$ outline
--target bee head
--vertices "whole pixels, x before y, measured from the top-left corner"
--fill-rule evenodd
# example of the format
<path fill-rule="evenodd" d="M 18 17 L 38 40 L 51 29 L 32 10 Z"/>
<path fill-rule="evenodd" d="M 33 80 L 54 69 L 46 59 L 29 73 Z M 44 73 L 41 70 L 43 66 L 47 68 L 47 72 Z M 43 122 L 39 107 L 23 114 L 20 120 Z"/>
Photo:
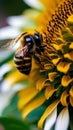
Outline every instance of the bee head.
<path fill-rule="evenodd" d="M 29 47 L 29 51 L 30 50 L 32 49 L 34 45 L 34 41 L 33 36 L 28 34 L 28 36 L 27 34 L 24 38 L 24 41 L 25 45 Z"/>
<path fill-rule="evenodd" d="M 43 40 L 42 36 L 39 32 L 35 32 L 37 33 L 34 33 L 34 40 L 37 47 L 40 47 Z"/>

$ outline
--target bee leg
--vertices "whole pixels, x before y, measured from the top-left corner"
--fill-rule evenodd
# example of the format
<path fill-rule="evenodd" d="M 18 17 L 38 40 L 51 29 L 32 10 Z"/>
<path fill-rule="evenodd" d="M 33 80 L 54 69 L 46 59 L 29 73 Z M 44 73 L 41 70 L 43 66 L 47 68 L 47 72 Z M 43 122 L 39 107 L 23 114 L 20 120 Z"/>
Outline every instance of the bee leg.
<path fill-rule="evenodd" d="M 46 47 L 46 45 L 41 45 L 39 48 L 40 51 L 43 52 L 44 52 L 44 47 Z"/>
<path fill-rule="evenodd" d="M 36 53 L 40 54 L 41 56 L 41 52 L 39 48 L 36 48 Z"/>
<path fill-rule="evenodd" d="M 39 48 L 36 48 L 36 52 L 39 54 L 41 54 L 41 52 L 44 52 L 44 47 L 47 45 L 41 45 L 43 46 L 39 46 Z"/>
<path fill-rule="evenodd" d="M 41 61 L 38 54 L 34 53 L 33 54 L 34 59 L 40 63 Z"/>
<path fill-rule="evenodd" d="M 44 68 L 44 67 L 40 58 L 38 57 L 40 57 L 37 53 L 33 53 L 33 56 L 35 60 L 39 63 L 42 69 Z"/>

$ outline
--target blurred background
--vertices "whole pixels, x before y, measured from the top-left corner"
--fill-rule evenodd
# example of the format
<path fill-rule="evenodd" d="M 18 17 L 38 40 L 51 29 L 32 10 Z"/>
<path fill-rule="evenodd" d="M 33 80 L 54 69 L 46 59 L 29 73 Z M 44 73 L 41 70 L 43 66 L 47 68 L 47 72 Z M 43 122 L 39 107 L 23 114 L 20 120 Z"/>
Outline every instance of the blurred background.
<path fill-rule="evenodd" d="M 26 18 L 24 11 L 28 9 L 31 9 L 31 7 L 26 4 L 25 1 L 21 0 L 11 0 L 13 1 L 7 0 L 0 0 L 0 130 L 11 130 L 15 129 L 20 130 L 38 130 L 37 126 L 34 124 L 35 125 L 31 125 L 35 118 L 36 118 L 35 114 L 34 112 L 34 116 L 32 115 L 30 115 L 27 119 L 29 123 L 23 121 L 20 113 L 17 107 L 18 99 L 19 101 L 18 92 L 24 89 L 29 83 L 23 80 L 25 76 L 24 76 L 19 73 L 18 72 L 14 65 L 14 61 L 13 60 L 15 52 L 16 51 L 12 49 L 14 48 L 6 49 L 8 48 L 1 48 L 1 46 L 6 44 L 6 42 L 10 40 L 12 37 L 12 39 L 14 38 L 25 31 L 25 28 L 29 28 L 31 25 L 31 28 L 35 27 L 37 25 L 32 22 L 32 15 L 31 15 L 31 19 L 29 18 Z M 29 12 L 29 17 L 30 15 L 30 10 Z M 14 80 L 17 79 L 16 81 Z M 16 77 L 15 75 L 16 73 Z M 8 19 L 9 18 L 11 19 Z M 30 123 L 31 121 L 31 124 Z"/>
<path fill-rule="evenodd" d="M 10 73 L 11 71 L 12 70 L 8 68 L 8 62 L 12 62 L 13 61 L 14 53 L 10 50 L 6 50 L 2 49 L 4 50 L 0 50 L 0 130 L 11 130 L 15 129 L 19 130 L 23 130 L 23 129 L 27 130 L 29 129 L 27 125 L 27 124 L 22 121 L 21 120 L 21 116 L 17 109 L 17 100 L 18 98 L 15 91 L 13 90 L 6 90 L 7 88 L 6 89 L 6 84 L 5 84 L 3 89 L 3 85 L 6 75 Z M 6 35 L 4 34 L 3 34 L 3 29 L 4 27 L 4 31 L 6 27 L 10 27 L 10 26 L 7 21 L 7 18 L 11 16 L 18 16 L 22 14 L 26 9 L 31 8 L 22 1 L 24 0 L 0 0 L 0 35 Z M 2 42 L 5 43 L 5 39 L 0 39 L 0 46 Z M 11 82 L 11 81 L 12 80 L 8 81 Z M 5 34 L 5 30 L 4 32 Z M 11 33 L 10 31 L 9 33 Z M 7 31 L 6 32 L 7 34 Z M 8 85 L 7 86 L 8 88 Z"/>
<path fill-rule="evenodd" d="M 7 0 L 0 0 L 0 28 L 5 26 L 9 24 L 6 22 L 6 18 L 9 16 L 19 15 L 26 9 L 30 7 L 26 5 L 23 1 L 24 0 L 11 0 L 13 1 Z"/>
<path fill-rule="evenodd" d="M 9 23 L 7 18 L 11 17 L 9 16 L 14 16 L 12 17 L 17 16 L 21 16 L 24 11 L 29 8 L 31 8 L 22 0 L 11 0 L 13 1 L 7 0 L 0 0 L 0 46 L 3 44 L 7 43 L 11 38 L 11 37 L 14 38 L 20 34 L 20 30 L 19 32 L 20 28 L 18 31 L 18 26 L 17 28 L 13 27 L 11 27 L 11 25 Z M 7 53 L 9 56 L 9 50 L 5 51 L 7 50 L 0 50 L 0 62 L 1 64 L 1 60 L 7 56 Z M 18 23 L 20 24 L 19 21 Z M 15 24 L 17 24 L 16 22 Z M 16 19 L 17 21 L 17 18 Z"/>

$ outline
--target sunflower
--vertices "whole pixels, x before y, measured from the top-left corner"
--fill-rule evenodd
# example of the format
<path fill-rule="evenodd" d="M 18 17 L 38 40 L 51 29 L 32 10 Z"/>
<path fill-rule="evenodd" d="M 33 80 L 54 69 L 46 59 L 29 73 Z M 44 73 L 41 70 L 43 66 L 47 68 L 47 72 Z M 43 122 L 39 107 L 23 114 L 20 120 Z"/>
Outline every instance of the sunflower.
<path fill-rule="evenodd" d="M 41 0 L 45 7 L 43 12 L 42 10 L 41 13 L 35 19 L 39 26 L 38 29 L 43 36 L 43 43 L 46 45 L 44 55 L 43 53 L 43 57 L 41 57 L 41 59 L 45 59 L 47 56 L 47 59 L 43 61 L 44 68 L 41 70 L 39 67 L 39 71 L 37 70 L 35 70 L 35 74 L 33 83 L 30 86 L 23 90 L 19 92 L 19 98 L 18 107 L 22 114 L 23 119 L 27 119 L 25 118 L 30 115 L 29 114 L 31 111 L 31 114 L 39 108 L 40 118 L 38 122 L 38 127 L 41 129 L 47 130 L 51 129 L 51 127 L 55 125 L 55 127 L 53 127 L 57 130 L 60 129 L 64 130 L 68 128 L 69 124 L 69 120 L 70 110 L 72 109 L 73 105 L 73 93 L 72 95 L 73 87 L 73 77 L 72 73 L 73 69 L 72 70 L 73 62 L 73 28 L 72 30 L 73 22 L 73 14 L 72 16 L 73 10 L 73 4 L 72 0 L 63 1 L 55 0 L 52 2 L 51 0 L 47 1 Z M 57 110 L 58 112 L 58 119 L 57 116 Z M 67 123 L 64 122 L 67 121 Z M 31 75 L 32 71 L 30 74 Z M 44 124 L 45 121 L 45 126 Z M 38 74 L 38 78 L 37 77 Z M 62 123 L 62 127 L 61 125 Z"/>
<path fill-rule="evenodd" d="M 14 84 L 22 81 L 26 81 L 29 83 L 23 89 L 18 92 L 18 98 L 19 96 L 18 104 L 18 108 L 22 115 L 23 120 L 25 120 L 28 122 L 33 122 L 38 124 L 38 128 L 40 129 L 49 130 L 53 129 L 56 130 L 62 130 L 73 129 L 72 122 L 73 99 L 73 1 L 71 0 L 61 0 L 63 1 L 57 0 L 52 0 L 54 1 L 48 0 L 39 0 L 42 4 L 42 6 L 41 10 L 38 9 L 39 14 L 35 16 L 37 17 L 33 17 L 33 21 L 34 20 L 36 24 L 36 28 L 35 28 L 41 35 L 42 33 L 43 39 L 44 51 L 40 58 L 42 62 L 43 66 L 43 68 L 41 68 L 41 64 L 37 64 L 35 59 L 32 59 L 32 68 L 30 73 L 28 76 L 20 74 L 16 69 L 15 72 L 11 72 L 6 78 L 6 81 L 9 85 L 10 86 L 14 85 Z M 10 84 L 7 82 L 11 79 L 13 79 L 14 80 L 11 80 Z M 13 78 L 13 75 L 18 78 Z"/>

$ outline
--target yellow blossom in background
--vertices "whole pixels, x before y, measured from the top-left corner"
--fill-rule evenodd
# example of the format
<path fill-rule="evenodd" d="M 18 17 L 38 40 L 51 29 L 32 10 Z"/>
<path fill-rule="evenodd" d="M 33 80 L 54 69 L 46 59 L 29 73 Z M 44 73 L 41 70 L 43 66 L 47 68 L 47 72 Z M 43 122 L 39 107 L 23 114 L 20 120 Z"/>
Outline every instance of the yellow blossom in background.
<path fill-rule="evenodd" d="M 27 84 L 17 93 L 19 98 L 17 106 L 19 110 L 21 113 L 23 120 L 29 121 L 27 120 L 30 119 L 30 115 L 33 116 L 33 112 L 37 119 L 34 120 L 36 121 L 31 121 L 37 123 L 39 129 L 42 130 L 48 130 L 52 129 L 57 130 L 67 130 L 68 128 L 72 129 L 72 119 L 70 118 L 70 124 L 69 121 L 69 117 L 71 117 L 72 112 L 73 108 L 73 0 L 52 0 L 54 1 L 48 0 L 39 0 L 42 5 L 42 9 L 37 11 L 33 10 L 32 12 L 37 12 L 32 15 L 34 17 L 30 17 L 29 13 L 31 12 L 28 10 L 22 14 L 28 15 L 27 16 L 35 22 L 34 33 L 36 29 L 43 37 L 43 43 L 41 44 L 45 45 L 45 50 L 43 54 L 41 55 L 41 59 L 43 62 L 43 68 L 39 67 L 42 65 L 37 64 L 35 59 L 32 59 L 32 68 L 30 74 L 27 76 L 20 73 L 15 69 L 14 71 L 8 74 L 5 79 L 7 83 L 10 86 L 12 86 L 18 83 L 18 82 L 25 81 L 29 82 L 29 84 Z M 32 32 L 32 29 L 27 27 L 28 28 L 22 28 L 22 30 L 27 30 Z M 8 83 L 10 79 L 12 79 L 10 83 Z M 15 75 L 15 78 L 12 76 Z M 38 111 L 37 115 L 36 111 Z"/>

